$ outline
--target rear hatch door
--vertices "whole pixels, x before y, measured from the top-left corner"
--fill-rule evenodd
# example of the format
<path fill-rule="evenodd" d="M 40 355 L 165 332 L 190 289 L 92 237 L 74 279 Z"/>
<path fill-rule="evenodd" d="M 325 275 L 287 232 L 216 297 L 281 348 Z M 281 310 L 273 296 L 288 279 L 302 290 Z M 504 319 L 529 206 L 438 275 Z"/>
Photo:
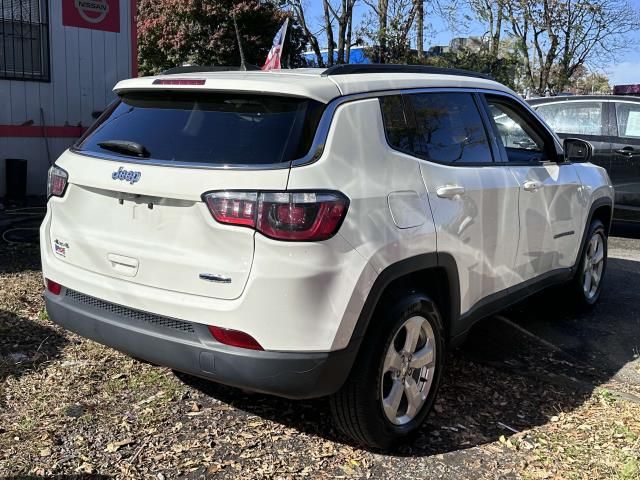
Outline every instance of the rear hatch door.
<path fill-rule="evenodd" d="M 248 228 L 218 224 L 212 217 L 201 197 L 205 192 L 219 190 L 286 190 L 290 161 L 309 149 L 309 131 L 323 105 L 308 99 L 223 92 L 143 91 L 127 93 L 106 112 L 74 148 L 64 153 L 56 164 L 68 172 L 69 184 L 64 197 L 50 201 L 52 213 L 50 232 L 51 248 L 58 259 L 88 271 L 170 291 L 233 300 L 241 295 L 250 273 L 254 251 L 254 231 Z"/>

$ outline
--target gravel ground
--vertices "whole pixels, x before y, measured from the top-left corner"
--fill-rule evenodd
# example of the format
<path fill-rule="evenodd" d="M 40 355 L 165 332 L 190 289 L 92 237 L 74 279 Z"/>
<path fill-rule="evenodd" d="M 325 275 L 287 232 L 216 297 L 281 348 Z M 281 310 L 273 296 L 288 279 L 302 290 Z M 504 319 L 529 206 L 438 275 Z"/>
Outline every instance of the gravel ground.
<path fill-rule="evenodd" d="M 31 478 L 62 476 L 110 478 L 411 478 L 640 479 L 640 291 L 640 240 L 616 238 L 611 241 L 610 268 L 602 302 L 593 312 L 577 315 L 563 306 L 561 290 L 544 294 L 480 324 L 466 345 L 450 354 L 443 386 L 434 410 L 415 442 L 391 452 L 373 452 L 352 445 L 332 428 L 326 400 L 295 402 L 236 390 L 176 374 L 164 368 L 145 364 L 58 328 L 47 319 L 41 297 L 42 283 L 36 247 L 0 245 L 0 477 Z"/>

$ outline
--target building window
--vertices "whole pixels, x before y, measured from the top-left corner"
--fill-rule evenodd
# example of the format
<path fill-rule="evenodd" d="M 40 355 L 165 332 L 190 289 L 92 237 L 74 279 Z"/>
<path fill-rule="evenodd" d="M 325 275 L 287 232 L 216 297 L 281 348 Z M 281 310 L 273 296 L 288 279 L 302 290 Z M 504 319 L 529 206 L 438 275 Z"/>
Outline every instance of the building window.
<path fill-rule="evenodd" d="M 47 0 L 0 0 L 0 79 L 11 79 L 41 81 L 49 81 L 49 40 Z"/>

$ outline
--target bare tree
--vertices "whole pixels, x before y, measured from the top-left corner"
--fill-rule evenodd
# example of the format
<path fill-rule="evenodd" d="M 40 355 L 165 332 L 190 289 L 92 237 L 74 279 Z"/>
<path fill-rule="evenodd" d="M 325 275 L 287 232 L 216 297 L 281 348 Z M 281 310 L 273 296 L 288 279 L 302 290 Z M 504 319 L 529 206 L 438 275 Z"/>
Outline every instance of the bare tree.
<path fill-rule="evenodd" d="M 323 0 L 324 23 L 324 27 L 327 40 L 327 65 L 330 66 L 334 64 L 334 46 L 335 46 L 333 34 L 333 28 L 331 20 L 330 4 L 328 0 Z"/>
<path fill-rule="evenodd" d="M 424 55 L 424 0 L 416 0 L 416 14 L 417 18 L 416 35 L 416 42 L 417 56 L 420 61 L 423 59 Z"/>
<path fill-rule="evenodd" d="M 506 3 L 506 14 L 511 24 L 511 33 L 517 41 L 518 49 L 522 57 L 527 81 L 538 95 L 561 91 L 569 82 L 573 74 L 583 65 L 599 66 L 605 60 L 609 62 L 631 46 L 627 38 L 627 34 L 640 28 L 640 18 L 637 11 L 625 0 L 517 0 Z"/>
<path fill-rule="evenodd" d="M 416 0 L 381 0 L 377 4 L 367 3 L 374 13 L 374 18 L 369 20 L 369 24 L 362 27 L 364 35 L 374 40 L 377 45 L 374 51 L 377 55 L 377 60 L 381 63 L 407 61 L 409 53 L 409 34 L 412 30 L 419 7 L 420 2 Z"/>
<path fill-rule="evenodd" d="M 312 29 L 309 25 L 305 11 L 305 0 L 280 0 L 280 7 L 291 9 L 307 40 L 316 57 L 316 63 L 321 66 L 345 63 L 349 62 L 351 48 L 354 44 L 353 39 L 353 18 L 354 8 L 358 0 L 322 0 L 322 14 L 317 33 L 313 33 Z M 327 45 L 327 56 L 325 61 L 319 45 L 318 37 L 324 33 Z"/>
<path fill-rule="evenodd" d="M 282 2 L 282 6 L 288 7 L 292 10 L 296 20 L 300 26 L 310 47 L 314 53 L 318 66 L 323 67 L 325 66 L 318 40 L 317 35 L 312 32 L 309 27 L 305 15 L 305 11 L 301 0 L 289 0 Z"/>
<path fill-rule="evenodd" d="M 468 3 L 477 18 L 486 24 L 487 29 L 485 34 L 488 38 L 488 43 L 489 53 L 496 58 L 498 57 L 503 27 L 503 21 L 505 21 L 507 0 L 469 0 Z"/>
<path fill-rule="evenodd" d="M 387 28 L 388 20 L 389 0 L 380 0 L 376 3 L 369 0 L 363 0 L 374 12 L 377 18 L 377 39 L 378 43 L 377 47 L 378 57 L 377 59 L 380 64 L 385 62 L 387 46 Z"/>
<path fill-rule="evenodd" d="M 353 14 L 353 10 L 357 0 L 341 0 L 338 6 L 332 5 L 329 0 L 323 0 L 325 8 L 325 18 L 329 11 L 337 24 L 337 36 L 338 40 L 337 45 L 337 56 L 336 63 L 341 64 L 348 63 L 350 54 Z M 333 31 L 332 38 L 333 40 Z"/>

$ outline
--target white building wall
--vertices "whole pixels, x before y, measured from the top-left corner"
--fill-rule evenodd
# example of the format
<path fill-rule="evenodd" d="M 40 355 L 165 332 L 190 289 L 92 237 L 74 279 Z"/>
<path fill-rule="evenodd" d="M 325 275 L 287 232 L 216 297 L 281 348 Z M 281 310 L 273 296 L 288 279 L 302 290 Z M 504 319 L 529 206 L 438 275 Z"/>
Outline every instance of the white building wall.
<path fill-rule="evenodd" d="M 120 32 L 117 33 L 66 26 L 62 25 L 62 8 L 60 0 L 49 0 L 50 70 L 50 82 L 29 82 L 17 80 L 0 80 L 0 126 L 43 125 L 55 127 L 80 126 L 86 128 L 94 122 L 93 113 L 102 111 L 115 97 L 111 90 L 119 80 L 133 76 L 131 3 L 136 0 L 119 0 L 120 22 Z M 76 138 L 57 138 L 0 136 L 0 198 L 5 194 L 6 175 L 4 158 L 22 158 L 28 160 L 28 194 L 37 195 L 45 193 L 46 172 L 50 165 Z M 47 141 L 51 158 L 47 157 Z"/>

